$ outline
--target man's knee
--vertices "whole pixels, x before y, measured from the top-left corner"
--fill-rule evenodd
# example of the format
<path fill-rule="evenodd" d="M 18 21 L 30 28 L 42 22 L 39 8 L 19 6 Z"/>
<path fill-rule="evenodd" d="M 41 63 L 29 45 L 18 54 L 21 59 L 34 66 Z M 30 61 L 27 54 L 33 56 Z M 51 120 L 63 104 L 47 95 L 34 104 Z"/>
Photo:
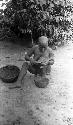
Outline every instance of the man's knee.
<path fill-rule="evenodd" d="M 47 65 L 46 69 L 46 73 L 50 73 L 51 71 L 51 65 Z"/>
<path fill-rule="evenodd" d="M 51 65 L 55 64 L 54 63 L 54 58 L 53 60 L 52 58 L 50 66 Z"/>

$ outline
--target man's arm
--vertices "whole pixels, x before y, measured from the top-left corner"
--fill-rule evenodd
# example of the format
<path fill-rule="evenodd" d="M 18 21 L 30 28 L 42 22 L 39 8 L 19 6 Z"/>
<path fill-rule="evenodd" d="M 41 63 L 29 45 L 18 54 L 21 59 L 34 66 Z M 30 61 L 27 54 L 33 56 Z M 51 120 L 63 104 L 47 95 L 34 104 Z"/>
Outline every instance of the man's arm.
<path fill-rule="evenodd" d="M 25 60 L 27 61 L 31 61 L 31 58 L 29 58 L 33 55 L 31 54 L 34 54 L 34 47 L 30 49 L 25 56 Z"/>
<path fill-rule="evenodd" d="M 55 64 L 54 63 L 54 54 L 51 48 L 49 48 L 49 60 L 48 64 L 51 65 Z"/>
<path fill-rule="evenodd" d="M 53 52 L 51 48 L 48 48 L 47 50 L 47 54 L 46 55 L 41 57 L 39 61 L 40 64 L 41 62 L 41 65 L 44 65 L 42 66 L 47 65 L 53 65 L 54 63 L 54 56 Z"/>
<path fill-rule="evenodd" d="M 29 50 L 25 56 L 25 60 L 28 61 L 32 64 L 37 64 L 37 61 L 34 59 L 30 57 L 35 53 L 36 46 L 35 46 Z"/>

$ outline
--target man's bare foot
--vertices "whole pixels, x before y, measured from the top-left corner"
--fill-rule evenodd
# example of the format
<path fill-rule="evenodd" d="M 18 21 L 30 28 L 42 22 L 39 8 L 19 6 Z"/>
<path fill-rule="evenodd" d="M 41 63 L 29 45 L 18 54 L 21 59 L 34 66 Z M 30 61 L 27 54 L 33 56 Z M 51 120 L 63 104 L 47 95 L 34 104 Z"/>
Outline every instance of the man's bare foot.
<path fill-rule="evenodd" d="M 15 86 L 14 86 L 9 87 L 9 89 L 21 88 L 21 86 L 17 85 Z"/>
<path fill-rule="evenodd" d="M 17 81 L 14 85 L 9 87 L 9 89 L 20 88 L 22 88 L 24 84 L 23 83 L 23 78 L 24 78 L 23 76 L 21 80 L 17 80 Z"/>
<path fill-rule="evenodd" d="M 16 82 L 14 85 L 10 86 L 9 85 L 9 89 L 20 88 L 21 88 L 21 86 L 20 82 Z"/>

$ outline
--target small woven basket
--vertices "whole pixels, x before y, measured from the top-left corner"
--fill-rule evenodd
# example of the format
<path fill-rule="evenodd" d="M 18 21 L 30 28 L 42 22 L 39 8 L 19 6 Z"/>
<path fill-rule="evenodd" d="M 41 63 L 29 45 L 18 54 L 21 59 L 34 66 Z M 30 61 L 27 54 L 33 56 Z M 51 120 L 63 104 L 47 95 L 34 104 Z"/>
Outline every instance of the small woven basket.
<path fill-rule="evenodd" d="M 38 78 L 38 76 L 34 78 L 35 85 L 40 88 L 44 88 L 48 86 L 47 85 L 49 84 L 49 79 L 44 77 L 40 77 L 40 75 Z"/>
<path fill-rule="evenodd" d="M 12 65 L 8 65 L 6 66 L 5 66 L 1 68 L 0 69 L 0 78 L 3 82 L 8 83 L 12 83 L 17 81 L 20 71 L 20 69 L 16 66 Z"/>

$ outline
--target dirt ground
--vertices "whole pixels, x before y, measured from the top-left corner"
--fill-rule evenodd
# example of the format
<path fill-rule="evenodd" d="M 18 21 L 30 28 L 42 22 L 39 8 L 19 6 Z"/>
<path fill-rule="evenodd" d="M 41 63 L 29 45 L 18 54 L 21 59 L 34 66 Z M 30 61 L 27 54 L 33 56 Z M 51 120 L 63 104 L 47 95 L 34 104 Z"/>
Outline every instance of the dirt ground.
<path fill-rule="evenodd" d="M 55 62 L 53 66 L 52 67 L 49 84 L 48 84 L 47 88 L 37 88 L 34 83 L 34 79 L 33 75 L 28 72 L 26 76 L 23 81 L 23 89 L 9 89 L 8 86 L 12 86 L 14 84 L 7 84 L 3 83 L 0 79 L 0 125 L 73 125 L 73 44 L 71 40 L 68 45 L 67 43 L 64 47 L 58 48 L 56 49 L 58 50 L 53 50 L 54 52 L 55 57 Z M 8 64 L 13 64 L 17 66 L 21 69 L 22 65 L 24 61 L 25 52 L 25 48 L 18 45 L 15 45 L 11 43 L 4 41 L 6 42 L 0 42 L 0 67 L 4 66 Z"/>

